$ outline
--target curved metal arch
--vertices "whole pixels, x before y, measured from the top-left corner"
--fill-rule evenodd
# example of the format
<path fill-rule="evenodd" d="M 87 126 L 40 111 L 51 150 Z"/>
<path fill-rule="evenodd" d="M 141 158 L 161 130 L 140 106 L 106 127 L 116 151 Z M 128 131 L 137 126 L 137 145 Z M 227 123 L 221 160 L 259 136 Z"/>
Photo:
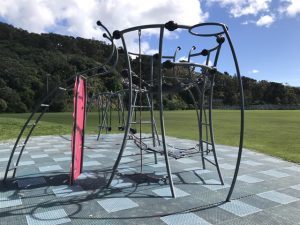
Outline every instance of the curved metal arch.
<path fill-rule="evenodd" d="M 104 76 L 110 74 L 114 69 L 117 63 L 118 58 L 118 54 L 116 50 L 116 47 L 112 38 L 111 37 L 111 42 L 112 48 L 111 53 L 106 62 L 107 64 L 112 61 L 114 55 L 116 58 L 111 68 L 109 69 L 106 68 L 106 64 L 102 64 L 98 66 L 77 73 L 73 75 L 58 85 L 43 97 L 39 100 L 21 129 L 16 140 L 10 155 L 6 168 L 3 180 L 3 182 L 6 182 L 9 170 L 13 170 L 13 174 L 12 178 L 14 178 L 16 174 L 17 169 L 22 156 L 22 154 L 31 135 L 37 124 L 48 109 L 49 105 L 44 103 L 50 100 L 50 104 L 54 100 L 58 92 L 63 90 L 63 91 L 67 90 L 70 85 L 70 81 L 74 82 L 75 78 L 80 75 L 87 73 L 94 72 L 95 74 L 89 76 L 89 78 L 96 76 Z M 40 115 L 36 118 L 25 139 L 22 145 L 18 145 L 24 133 L 30 122 L 34 116 L 42 108 Z M 12 160 L 16 151 L 17 147 L 21 147 L 16 163 L 11 169 Z M 104 72 L 97 73 L 100 68 L 104 69 Z M 101 25 L 109 34 L 111 36 L 109 32 L 104 25 Z M 61 87 L 64 83 L 66 87 Z"/>
<path fill-rule="evenodd" d="M 202 119 L 203 103 L 203 99 L 205 88 L 205 83 L 201 89 L 203 91 L 201 91 L 196 82 L 195 84 L 187 88 L 184 89 L 188 91 L 188 92 L 193 101 L 196 111 L 198 120 L 199 134 L 199 147 L 201 147 L 203 143 L 204 142 L 201 142 L 202 137 L 201 132 L 202 134 Z M 209 127 L 211 143 L 213 148 L 213 155 L 215 162 L 214 166 L 216 166 L 220 181 L 223 186 L 224 183 L 219 166 L 218 167 L 218 162 L 215 150 L 214 140 L 214 136 L 212 124 L 212 110 L 211 112 L 212 107 L 213 91 L 213 86 L 215 74 L 214 72 L 210 70 L 211 75 L 210 76 L 210 82 L 209 109 Z M 223 43 L 224 42 L 220 42 L 218 45 L 209 51 L 208 50 L 206 66 L 208 66 L 209 57 L 211 52 L 213 51 L 217 51 L 215 56 L 214 63 L 214 67 L 216 67 L 219 56 L 220 50 Z M 200 98 L 202 100 L 200 111 L 201 111 L 201 115 L 199 115 L 199 113 L 197 109 L 198 107 L 198 102 L 197 104 L 193 94 L 190 89 L 194 86 L 195 86 Z M 189 52 L 188 57 L 188 62 L 186 63 L 190 63 L 192 52 L 197 48 L 193 45 Z M 205 170 L 205 162 L 203 154 L 203 146 L 201 149 L 201 154 L 203 167 Z M 175 75 L 176 80 L 180 83 L 182 83 Z M 193 56 L 197 56 L 202 54 L 200 53 L 198 54 L 193 54 Z M 175 65 L 172 70 L 175 71 Z M 171 59 L 173 57 L 167 57 Z M 190 75 L 190 71 L 189 69 L 189 73 Z M 174 59 L 173 62 L 175 61 Z"/>
<path fill-rule="evenodd" d="M 38 103 L 30 115 L 21 129 L 21 130 L 16 140 L 9 158 L 6 168 L 3 180 L 3 182 L 5 182 L 7 178 L 8 172 L 9 172 L 13 157 L 15 152 L 18 147 L 21 147 L 19 155 L 17 159 L 16 164 L 12 169 L 14 170 L 12 178 L 13 177 L 15 177 L 16 171 L 23 152 L 31 134 L 39 121 L 44 114 L 47 110 L 48 109 L 48 105 L 44 104 L 45 102 L 51 98 L 54 98 L 58 91 L 66 89 L 59 86 L 54 89 L 38 102 Z M 26 136 L 25 140 L 22 145 L 18 146 L 23 134 L 28 126 L 33 117 L 38 111 L 38 110 L 42 108 L 43 108 L 40 115 L 38 117 L 32 125 L 32 126 L 29 131 L 27 136 Z M 67 83 L 76 77 L 77 76 L 73 76 L 65 81 Z"/>
<path fill-rule="evenodd" d="M 203 143 L 202 139 L 203 137 L 203 113 L 204 113 L 206 137 L 206 142 L 208 147 L 208 129 L 207 125 L 209 125 L 209 135 L 212 147 L 213 156 L 215 161 L 215 164 L 221 184 L 224 185 L 223 177 L 220 170 L 215 147 L 215 141 L 213 128 L 212 111 L 213 89 L 214 85 L 215 73 L 211 73 L 210 76 L 210 83 L 209 92 L 210 90 L 209 99 L 209 109 L 208 107 L 209 114 L 208 119 L 209 117 L 209 122 L 207 122 L 206 113 L 204 108 L 205 90 L 207 76 L 205 74 L 201 90 L 197 82 L 195 83 L 195 87 L 199 98 L 201 103 L 196 103 L 195 97 L 190 89 L 188 89 L 190 95 L 194 103 L 197 115 L 198 120 L 199 138 L 199 147 L 201 152 L 201 156 L 203 169 L 205 169 L 205 161 Z M 207 67 L 209 62 L 210 53 L 216 50 L 218 51 L 215 56 L 213 68 L 217 66 L 217 64 L 222 43 L 219 43 L 218 46 L 208 51 L 206 62 Z M 194 45 L 189 52 L 188 58 L 188 62 L 190 62 L 192 51 L 196 49 Z M 194 53 L 192 57 L 199 55 Z M 200 112 L 198 111 L 198 107 L 200 107 Z M 208 153 L 207 149 L 206 151 L 207 155 Z"/>
<path fill-rule="evenodd" d="M 109 187 L 114 177 L 121 159 L 126 146 L 127 141 L 127 137 L 129 133 L 130 123 L 130 122 L 132 119 L 132 106 L 131 108 L 132 102 L 132 98 L 133 94 L 132 83 L 131 69 L 131 65 L 127 48 L 125 40 L 123 36 L 123 34 L 122 33 L 120 38 L 121 38 L 125 54 L 127 67 L 128 69 L 128 74 L 127 74 L 129 82 L 128 93 L 128 105 L 129 105 L 128 109 L 127 120 L 126 125 L 124 129 L 124 134 L 123 139 L 119 153 L 112 170 L 112 173 L 108 181 L 106 186 Z"/>
<path fill-rule="evenodd" d="M 237 59 L 234 48 L 229 35 L 225 26 L 224 27 L 224 31 L 228 41 L 231 50 L 235 65 L 238 79 L 239 83 L 240 99 L 240 109 L 241 113 L 240 130 L 240 138 L 239 149 L 237 159 L 236 166 L 232 182 L 230 186 L 229 191 L 226 198 L 226 201 L 230 201 L 231 196 L 234 189 L 238 174 L 239 170 L 242 152 L 243 147 L 244 129 L 244 96 L 243 92 L 242 79 L 241 79 L 239 67 Z M 168 62 L 167 66 L 180 66 L 185 67 L 190 66 L 199 67 L 206 70 L 211 71 L 215 70 L 214 66 L 216 66 L 220 51 L 220 46 L 217 50 L 216 58 L 215 59 L 213 68 L 206 65 L 196 63 L 186 62 L 177 63 L 175 62 Z"/>
<path fill-rule="evenodd" d="M 174 30 L 178 29 L 179 28 L 188 30 L 190 34 L 197 36 L 208 37 L 212 36 L 216 36 L 221 35 L 225 33 L 224 31 L 208 34 L 203 34 L 192 32 L 192 29 L 203 26 L 220 26 L 221 28 L 226 27 L 227 31 L 228 29 L 228 28 L 225 24 L 214 22 L 199 23 L 192 26 L 184 25 L 180 24 L 176 24 L 172 21 L 170 21 L 167 23 L 173 22 L 176 26 Z M 122 30 L 118 30 L 114 31 L 112 37 L 116 39 L 118 39 L 123 35 L 126 33 L 131 32 L 137 30 L 151 29 L 155 28 L 164 29 L 166 26 L 166 24 L 150 24 L 146 25 L 142 25 L 129 28 Z"/>
<path fill-rule="evenodd" d="M 216 36 L 224 34 L 225 33 L 224 29 L 223 31 L 211 33 L 205 34 L 193 32 L 192 30 L 199 27 L 208 26 L 220 26 L 222 29 L 225 25 L 221 23 L 209 22 L 207 23 L 200 23 L 192 26 L 188 28 L 189 33 L 196 36 L 207 37 Z"/>
<path fill-rule="evenodd" d="M 165 134 L 164 116 L 163 109 L 163 96 L 162 91 L 163 93 L 162 86 L 162 75 L 161 70 L 160 68 L 158 73 L 159 81 L 159 93 L 160 113 L 160 122 L 161 128 L 162 144 L 165 157 L 165 162 L 167 169 L 167 171 L 172 197 L 176 198 L 173 182 L 170 165 L 169 164 L 168 154 L 166 145 Z M 161 28 L 159 40 L 159 62 L 161 62 L 162 57 L 161 52 L 162 54 L 163 42 L 164 28 L 165 27 Z"/>
<path fill-rule="evenodd" d="M 240 72 L 240 70 L 237 58 L 234 47 L 227 29 L 226 25 L 223 24 L 222 26 L 229 44 L 234 62 L 237 76 L 239 84 L 240 100 L 240 132 L 239 147 L 237 160 L 233 178 L 230 187 L 228 194 L 226 198 L 226 201 L 230 201 L 231 196 L 235 186 L 239 170 L 243 147 L 244 131 L 244 96 L 242 80 Z"/>
<path fill-rule="evenodd" d="M 103 64 L 105 65 L 109 63 L 112 59 L 115 53 L 115 50 L 117 53 L 116 48 L 116 46 L 115 46 L 113 37 L 110 32 L 107 28 L 107 27 L 103 25 L 100 21 L 97 21 L 97 25 L 101 27 L 106 31 L 109 36 L 107 36 L 104 32 L 103 37 L 107 39 L 111 42 L 112 50 L 109 56 L 105 62 Z"/>
<path fill-rule="evenodd" d="M 159 29 L 164 28 L 165 24 L 148 24 L 150 25 L 145 25 L 137 26 L 126 29 L 119 31 L 118 30 L 113 32 L 113 33 L 118 32 L 119 32 L 119 34 L 123 36 L 126 33 L 138 30 L 150 29 L 157 28 Z M 112 37 L 116 39 L 118 38 L 114 37 Z"/>

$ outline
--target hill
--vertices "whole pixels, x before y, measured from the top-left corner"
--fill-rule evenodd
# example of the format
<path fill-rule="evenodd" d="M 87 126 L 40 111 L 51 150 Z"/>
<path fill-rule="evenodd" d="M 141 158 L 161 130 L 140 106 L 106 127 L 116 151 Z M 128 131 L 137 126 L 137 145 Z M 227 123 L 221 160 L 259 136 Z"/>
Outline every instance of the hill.
<path fill-rule="evenodd" d="M 31 33 L 0 22 L 0 112 L 26 112 L 30 111 L 36 101 L 49 90 L 59 82 L 71 76 L 75 73 L 94 67 L 105 61 L 110 53 L 110 48 L 106 43 L 99 41 L 60 35 L 51 33 L 47 34 L 39 34 Z M 247 77 L 243 77 L 246 105 L 250 106 L 257 105 L 283 106 L 298 105 L 300 102 L 300 89 L 273 82 L 261 81 L 257 81 Z M 216 103 L 219 107 L 234 107 L 238 101 L 236 82 L 235 77 L 226 74 L 221 76 L 216 77 L 215 93 Z M 192 104 L 186 93 L 180 93 L 176 95 L 165 96 L 165 104 L 167 109 L 182 109 L 191 108 Z M 116 72 L 113 76 L 98 80 L 97 86 L 99 91 L 112 90 L 116 90 L 121 87 L 120 75 Z M 51 110 L 54 111 L 62 111 L 66 110 L 66 96 L 56 101 Z M 122 57 L 120 63 L 122 66 Z"/>

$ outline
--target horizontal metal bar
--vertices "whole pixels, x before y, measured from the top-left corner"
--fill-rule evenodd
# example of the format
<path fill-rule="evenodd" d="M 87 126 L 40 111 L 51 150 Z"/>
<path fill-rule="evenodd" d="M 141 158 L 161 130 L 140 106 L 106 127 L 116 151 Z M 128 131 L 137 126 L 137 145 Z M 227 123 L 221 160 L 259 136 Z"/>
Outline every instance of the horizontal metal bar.
<path fill-rule="evenodd" d="M 162 56 L 162 58 L 169 59 L 174 59 L 174 56 Z"/>
<path fill-rule="evenodd" d="M 16 148 L 19 148 L 25 146 L 25 144 L 20 144 L 22 145 L 17 145 Z"/>
<path fill-rule="evenodd" d="M 132 106 L 132 108 L 152 108 L 149 106 Z"/>
<path fill-rule="evenodd" d="M 203 157 L 204 159 L 213 165 L 216 166 L 216 164 L 210 160 L 205 157 Z"/>
<path fill-rule="evenodd" d="M 211 142 L 201 140 L 200 142 L 206 143 L 207 144 L 212 145 L 212 143 L 209 143 Z"/>
<path fill-rule="evenodd" d="M 149 25 L 145 25 L 133 27 L 119 31 L 123 34 L 129 32 L 131 32 L 137 30 L 147 29 L 156 28 L 162 28 L 166 25 L 164 24 L 151 24 Z"/>
<path fill-rule="evenodd" d="M 150 121 L 134 121 L 130 123 L 133 124 L 140 124 L 138 123 L 145 124 L 149 124 L 152 122 Z"/>

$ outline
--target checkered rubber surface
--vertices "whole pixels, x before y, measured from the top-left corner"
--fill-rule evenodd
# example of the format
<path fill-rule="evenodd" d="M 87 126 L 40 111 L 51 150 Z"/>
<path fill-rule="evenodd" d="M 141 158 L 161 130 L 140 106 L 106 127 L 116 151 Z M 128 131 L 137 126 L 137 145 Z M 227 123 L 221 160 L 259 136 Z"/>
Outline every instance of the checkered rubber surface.
<path fill-rule="evenodd" d="M 243 155 L 240 172 L 231 202 L 224 202 L 231 183 L 236 160 L 237 147 L 217 145 L 216 149 L 225 185 L 221 185 L 215 167 L 207 163 L 204 170 L 202 166 L 200 155 L 195 154 L 191 157 L 177 160 L 169 159 L 177 198 L 170 198 L 171 194 L 168 184 L 161 179 L 166 175 L 164 158 L 158 154 L 158 163 L 155 164 L 153 154 L 144 152 L 142 169 L 144 176 L 140 176 L 140 151 L 133 142 L 129 140 L 116 176 L 108 189 L 106 185 L 121 144 L 122 135 L 116 134 L 105 134 L 98 142 L 95 135 L 86 135 L 83 167 L 83 172 L 74 186 L 68 186 L 71 157 L 70 136 L 46 136 L 32 137 L 28 143 L 21 160 L 15 179 L 10 179 L 6 184 L 0 183 L 0 225 L 25 224 L 31 225 L 40 224 L 50 225 L 63 224 L 167 224 L 175 225 L 180 224 L 221 224 L 299 224 L 300 218 L 299 212 L 300 204 L 300 166 L 295 164 L 245 149 Z M 0 179 L 4 178 L 3 174 L 13 143 L 0 143 Z M 198 142 L 168 137 L 167 142 L 173 145 L 187 148 L 195 146 Z M 211 154 L 206 157 L 212 159 Z"/>

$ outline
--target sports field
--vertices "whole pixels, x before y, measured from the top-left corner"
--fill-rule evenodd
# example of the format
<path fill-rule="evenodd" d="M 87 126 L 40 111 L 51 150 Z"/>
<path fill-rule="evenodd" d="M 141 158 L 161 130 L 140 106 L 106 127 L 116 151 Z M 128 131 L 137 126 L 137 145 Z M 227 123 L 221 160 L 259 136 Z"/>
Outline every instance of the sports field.
<path fill-rule="evenodd" d="M 295 162 L 300 163 L 300 110 L 252 110 L 245 112 L 245 133 L 244 146 L 253 150 L 265 153 Z M 222 144 L 235 146 L 238 144 L 239 132 L 239 111 L 231 110 L 213 110 L 215 136 L 217 144 Z M 165 111 L 166 135 L 190 139 L 197 139 L 198 135 L 198 129 L 196 123 L 196 112 L 192 111 Z M 47 113 L 34 131 L 33 135 L 70 134 L 72 127 L 72 113 L 67 112 L 65 113 Z M 15 139 L 29 114 L 0 114 L 0 140 Z M 93 112 L 88 114 L 87 129 L 87 133 L 97 133 L 98 114 Z M 118 132 L 118 121 L 116 113 L 114 113 L 112 127 L 112 132 Z M 143 132 L 150 132 L 149 126 L 141 128 Z M 159 122 L 157 119 L 158 129 L 159 131 Z M 156 111 L 156 116 L 159 114 Z"/>

